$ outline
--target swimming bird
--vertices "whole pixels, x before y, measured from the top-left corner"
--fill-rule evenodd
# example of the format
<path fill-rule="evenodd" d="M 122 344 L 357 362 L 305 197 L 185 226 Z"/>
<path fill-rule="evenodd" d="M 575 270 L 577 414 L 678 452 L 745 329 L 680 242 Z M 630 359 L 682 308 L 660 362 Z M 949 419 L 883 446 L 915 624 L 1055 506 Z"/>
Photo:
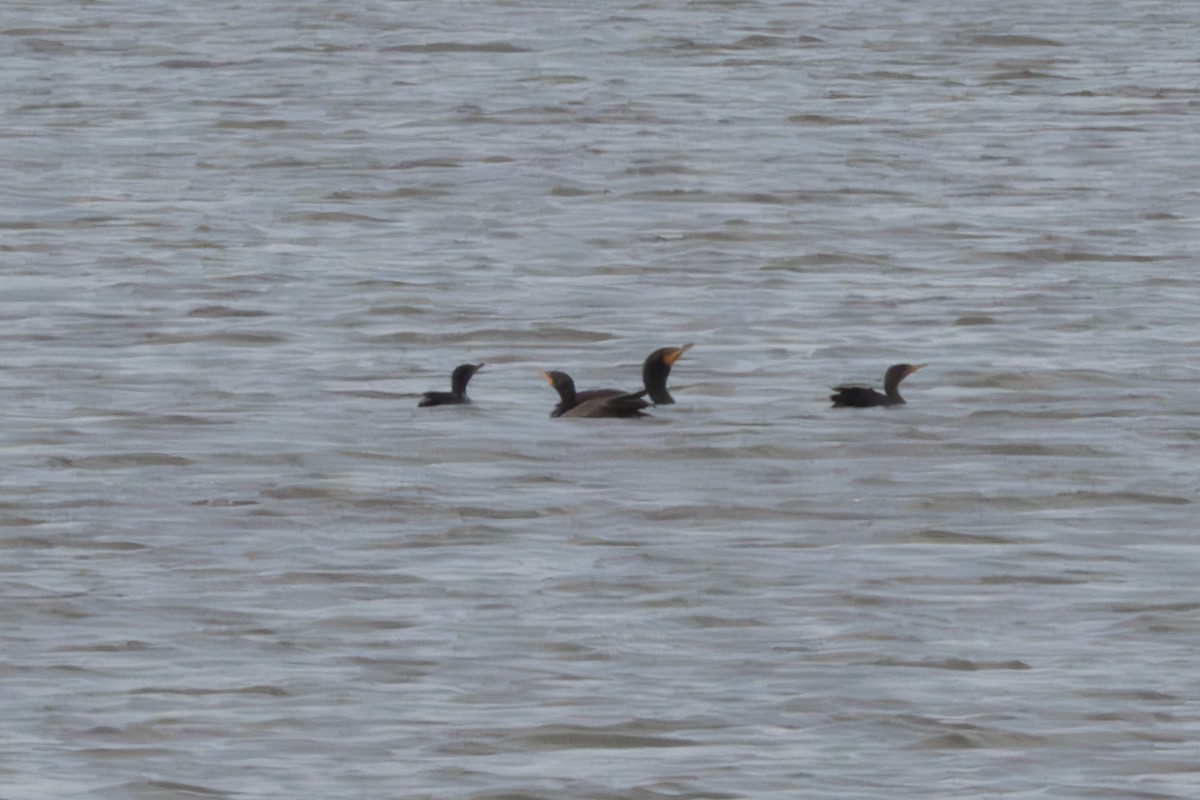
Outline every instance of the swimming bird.
<path fill-rule="evenodd" d="M 451 376 L 451 392 L 433 391 L 425 392 L 417 406 L 426 407 L 447 404 L 467 404 L 471 402 L 466 393 L 467 384 L 475 373 L 486 365 L 481 364 L 462 364 L 455 368 Z"/>
<path fill-rule="evenodd" d="M 643 385 L 649 395 L 651 401 L 656 405 L 674 404 L 674 400 L 667 388 L 667 380 L 673 365 L 693 345 L 689 343 L 679 347 L 666 347 L 658 349 L 649 355 L 643 365 Z"/>
<path fill-rule="evenodd" d="M 674 404 L 674 400 L 667 388 L 667 382 L 672 366 L 693 345 L 689 343 L 679 347 L 664 347 L 653 352 L 645 359 L 642 370 L 643 382 L 643 391 L 639 395 L 648 395 L 654 405 Z M 600 397 L 610 397 L 627 393 L 614 389 L 597 389 L 577 392 L 575 396 L 578 404 Z M 566 409 L 561 402 L 551 416 L 556 417 L 562 415 Z"/>
<path fill-rule="evenodd" d="M 835 407 L 868 407 L 902 405 L 905 401 L 899 392 L 899 384 L 908 376 L 927 365 L 896 364 L 887 369 L 884 379 L 884 394 L 872 388 L 848 385 L 835 387 L 836 394 L 829 396 Z"/>
<path fill-rule="evenodd" d="M 642 397 L 647 393 L 645 389 L 635 393 L 628 393 L 614 389 L 591 390 L 577 393 L 573 379 L 564 371 L 543 372 L 544 379 L 559 393 L 560 401 L 551 413 L 551 417 L 636 417 L 645 416 L 643 410 L 651 404 Z"/>

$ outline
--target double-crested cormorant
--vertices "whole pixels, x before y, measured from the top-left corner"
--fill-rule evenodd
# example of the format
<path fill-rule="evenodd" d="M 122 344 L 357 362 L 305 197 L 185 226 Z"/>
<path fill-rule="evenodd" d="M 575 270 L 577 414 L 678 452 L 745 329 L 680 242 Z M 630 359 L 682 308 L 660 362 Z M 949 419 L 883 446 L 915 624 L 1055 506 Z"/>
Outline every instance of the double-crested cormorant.
<path fill-rule="evenodd" d="M 642 372 L 644 390 L 635 395 L 648 395 L 654 405 L 674 404 L 674 400 L 667 388 L 667 381 L 673 364 L 694 345 L 689 343 L 679 347 L 666 347 L 658 349 L 649 355 L 644 362 Z M 576 403 L 580 404 L 597 398 L 624 395 L 624 391 L 613 389 L 582 390 L 575 394 Z M 563 415 L 567 409 L 561 401 L 550 416 L 555 417 Z"/>
<path fill-rule="evenodd" d="M 888 406 L 906 404 L 899 392 L 899 385 L 907 376 L 927 365 L 896 364 L 887 369 L 884 379 L 884 394 L 872 388 L 857 386 L 838 386 L 833 390 L 837 393 L 830 396 L 834 407 L 861 407 Z"/>
<path fill-rule="evenodd" d="M 648 356 L 643 365 L 643 384 L 652 402 L 656 405 L 674 404 L 674 400 L 667 389 L 667 381 L 672 365 L 693 345 L 689 343 L 679 347 L 667 347 L 658 349 Z"/>
<path fill-rule="evenodd" d="M 647 390 L 634 393 L 628 393 L 613 389 L 590 390 L 586 392 L 577 393 L 573 379 L 566 373 L 558 371 L 543 372 L 544 379 L 559 393 L 560 401 L 550 416 L 555 417 L 634 417 L 645 416 L 643 410 L 651 404 L 643 398 Z"/>
<path fill-rule="evenodd" d="M 451 382 L 452 387 L 450 392 L 432 391 L 424 393 L 418 407 L 426 407 L 447 404 L 467 404 L 471 402 L 466 393 L 467 384 L 475 373 L 485 365 L 481 364 L 463 364 L 456 367 L 452 374 Z"/>

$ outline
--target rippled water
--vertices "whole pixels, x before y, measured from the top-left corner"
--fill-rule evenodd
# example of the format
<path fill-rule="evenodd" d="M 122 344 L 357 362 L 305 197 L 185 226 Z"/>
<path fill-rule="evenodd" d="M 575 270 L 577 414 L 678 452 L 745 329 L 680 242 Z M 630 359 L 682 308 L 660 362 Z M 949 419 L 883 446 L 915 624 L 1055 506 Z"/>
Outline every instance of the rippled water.
<path fill-rule="evenodd" d="M 1200 790 L 1197 554 L 1199 128 L 1195 38 L 1200 12 L 1187 3 L 708 2 L 686 3 L 10 3 L 0 32 L 2 353 L 3 430 L 0 799 L 229 797 L 414 798 L 1194 798 Z M 584 387 L 637 385 L 641 360 L 655 347 L 696 342 L 671 375 L 677 403 L 642 421 L 548 419 L 556 399 L 538 371 L 565 368 Z M 905 383 L 906 408 L 831 411 L 827 388 L 845 380 L 874 381 L 899 360 L 931 364 Z M 472 406 L 417 410 L 415 400 L 466 360 L 488 362 L 471 384 Z"/>

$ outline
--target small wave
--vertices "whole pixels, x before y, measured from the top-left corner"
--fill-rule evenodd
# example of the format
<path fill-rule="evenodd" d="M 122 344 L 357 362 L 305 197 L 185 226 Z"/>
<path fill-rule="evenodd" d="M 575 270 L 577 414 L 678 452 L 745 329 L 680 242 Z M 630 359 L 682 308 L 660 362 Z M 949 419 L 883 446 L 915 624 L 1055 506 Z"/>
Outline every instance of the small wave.
<path fill-rule="evenodd" d="M 724 617 L 704 614 L 693 614 L 682 618 L 682 621 L 702 629 L 721 628 L 733 628 L 762 627 L 765 623 L 757 619 Z"/>
<path fill-rule="evenodd" d="M 119 788 L 128 793 L 124 796 L 133 797 L 168 796 L 178 798 L 185 798 L 194 796 L 207 797 L 236 797 L 239 793 L 224 791 L 210 787 L 173 781 L 148 779 L 128 782 Z"/>
<path fill-rule="evenodd" d="M 1011 544 L 1016 543 L 1014 539 L 1002 536 L 981 534 L 969 534 L 952 531 L 928 529 L 913 533 L 909 538 L 911 542 L 941 544 L 981 544 L 992 545 Z"/>
<path fill-rule="evenodd" d="M 381 52 L 424 53 L 487 53 L 508 54 L 530 52 L 527 48 L 521 47 L 502 41 L 492 41 L 476 43 L 454 42 L 438 42 L 425 44 L 397 45 L 381 48 Z"/>
<path fill-rule="evenodd" d="M 952 448 L 967 450 L 971 452 L 995 455 L 1037 457 L 1081 457 L 1113 455 L 1090 445 L 1073 444 L 1059 445 L 1048 445 L 1032 442 L 1015 442 L 1011 443 L 950 445 Z"/>
<path fill-rule="evenodd" d="M 193 342 L 197 340 L 237 346 L 258 346 L 282 343 L 287 341 L 291 338 L 286 334 L 268 331 L 223 332 L 194 338 Z"/>
<path fill-rule="evenodd" d="M 249 62 L 227 61 L 217 61 L 204 59 L 186 58 L 172 58 L 160 61 L 157 65 L 168 69 L 216 69 L 234 66 L 244 66 Z"/>
<path fill-rule="evenodd" d="M 266 129 L 270 130 L 287 128 L 288 124 L 285 120 L 266 118 L 268 119 L 244 120 L 222 120 L 217 122 L 214 127 L 221 129 L 232 129 L 259 130 Z"/>
<path fill-rule="evenodd" d="M 59 546 L 61 543 L 45 536 L 6 536 L 0 539 L 0 551 L 47 551 Z M 30 524 L 40 525 L 45 523 L 38 521 L 30 521 Z M 0 522 L 0 524 L 9 524 L 6 522 Z"/>
<path fill-rule="evenodd" d="M 1067 502 L 1088 505 L 1108 506 L 1113 505 L 1189 505 L 1192 501 L 1188 498 L 1170 495 L 1160 495 L 1133 491 L 1108 493 L 1082 490 L 1073 492 L 1061 493 L 1054 496 Z"/>
<path fill-rule="evenodd" d="M 59 457 L 51 460 L 51 465 L 81 469 L 106 469 L 151 466 L 188 466 L 195 463 L 189 459 L 164 453 L 152 452 L 125 453 L 89 456 L 75 458 Z"/>
<path fill-rule="evenodd" d="M 253 500 L 223 497 L 218 497 L 193 501 L 189 504 L 193 506 L 222 507 L 234 507 L 250 505 L 257 505 L 258 501 Z"/>
<path fill-rule="evenodd" d="M 282 220 L 286 222 L 309 222 L 332 223 L 385 223 L 391 221 L 384 218 L 345 212 L 311 212 L 307 213 L 283 215 Z"/>
<path fill-rule="evenodd" d="M 366 341 L 382 345 L 427 344 L 454 344 L 488 342 L 511 344 L 531 343 L 542 344 L 546 342 L 565 343 L 594 343 L 616 339 L 618 335 L 607 332 L 559 327 L 551 327 L 528 330 L 482 329 L 453 333 L 402 331 L 370 337 Z"/>
<path fill-rule="evenodd" d="M 1042 80 L 1055 80 L 1057 81 L 1066 80 L 1066 75 L 1058 75 L 1048 72 L 1040 72 L 1030 69 L 1020 69 L 1007 72 L 995 72 L 987 76 L 988 81 L 1019 81 Z"/>
<path fill-rule="evenodd" d="M 1152 256 L 1129 253 L 1102 253 L 1082 250 L 1049 248 L 1032 248 L 1027 250 L 1010 252 L 1006 254 L 1017 261 L 1038 264 L 1065 264 L 1082 262 L 1113 263 L 1149 263 L 1166 260 L 1168 256 Z"/>
<path fill-rule="evenodd" d="M 814 113 L 804 113 L 792 115 L 786 118 L 788 122 L 802 124 L 829 126 L 854 125 L 862 124 L 870 121 L 862 119 L 847 117 L 843 117 Z"/>
<path fill-rule="evenodd" d="M 979 729 L 968 732 L 957 731 L 938 735 L 922 740 L 915 746 L 919 749 L 970 749 L 993 748 L 1026 748 L 1042 746 L 1046 741 L 1041 737 L 1017 732 Z"/>
<path fill-rule="evenodd" d="M 278 697 L 290 697 L 290 693 L 279 687 L 267 685 L 251 685 L 253 686 L 222 688 L 195 688 L 161 687 L 152 686 L 134 689 L 129 692 L 134 695 L 159 694 L 191 696 L 234 695 L 245 694 Z"/>
<path fill-rule="evenodd" d="M 781 36 L 758 34 L 753 34 L 745 36 L 733 43 L 722 45 L 726 49 L 740 49 L 789 48 L 798 45 L 806 45 L 823 44 L 824 40 L 814 36 Z"/>
<path fill-rule="evenodd" d="M 1029 35 L 1013 34 L 985 34 L 970 38 L 970 44 L 1003 47 L 1034 47 L 1045 46 L 1062 47 L 1063 43 L 1053 39 Z"/>
<path fill-rule="evenodd" d="M 290 485 L 261 491 L 263 497 L 278 500 L 336 499 L 340 495 L 338 491 L 319 486 L 305 485 Z"/>
<path fill-rule="evenodd" d="M 639 734 L 629 734 L 606 730 L 584 729 L 572 729 L 565 726 L 546 726 L 546 728 L 535 733 L 525 735 L 520 738 L 527 744 L 549 750 L 566 749 L 634 749 L 693 746 L 697 743 L 692 740 L 673 737 L 655 736 Z"/>
<path fill-rule="evenodd" d="M 942 659 L 928 659 L 916 661 L 897 659 L 883 659 L 875 662 L 877 666 L 892 667 L 908 667 L 960 671 L 1011 670 L 1027 670 L 1032 668 L 1026 663 L 1019 660 L 996 661 L 992 662 L 950 657 Z"/>
<path fill-rule="evenodd" d="M 187 317 L 202 318 L 223 318 L 232 317 L 241 318 L 269 316 L 269 312 L 256 309 L 239 309 L 221 305 L 208 305 L 195 308 L 187 313 Z"/>
<path fill-rule="evenodd" d="M 1091 578 L 1086 575 L 1019 575 L 1005 574 L 984 576 L 979 579 L 980 585 L 1044 585 L 1048 586 L 1065 585 L 1073 585 L 1091 582 Z"/>
<path fill-rule="evenodd" d="M 267 331 L 243 331 L 239 332 L 222 332 L 203 335 L 195 335 L 152 333 L 146 334 L 143 340 L 146 344 L 155 345 L 170 345 L 209 342 L 237 346 L 258 346 L 282 343 L 288 341 L 290 337 L 282 333 Z"/>
<path fill-rule="evenodd" d="M 989 325 L 997 323 L 997 319 L 989 315 L 977 314 L 965 315 L 960 317 L 955 320 L 954 325 L 959 326 L 968 326 Z"/>
<path fill-rule="evenodd" d="M 488 753 L 511 752 L 516 748 L 531 748 L 539 750 L 600 749 L 619 750 L 694 746 L 696 741 L 662 734 L 667 730 L 673 730 L 672 726 L 649 726 L 634 720 L 626 724 L 598 727 L 557 724 L 548 724 L 514 732 L 510 729 L 487 729 L 474 732 L 442 748 L 444 752 L 467 753 Z"/>
<path fill-rule="evenodd" d="M 210 418 L 187 414 L 140 414 L 128 416 L 119 422 L 123 427 L 138 428 L 164 426 L 170 427 L 185 426 L 199 426 L 226 425 L 231 424 L 229 420 Z"/>
<path fill-rule="evenodd" d="M 391 392 L 380 390 L 331 390 L 328 394 L 367 399 L 384 399 L 388 400 L 407 399 L 413 399 L 421 396 L 417 393 L 403 393 Z"/>
<path fill-rule="evenodd" d="M 398 170 L 405 170 L 427 168 L 457 168 L 463 166 L 463 162 L 457 159 L 441 158 L 427 158 L 423 159 L 408 160 L 391 165 L 387 168 Z"/>

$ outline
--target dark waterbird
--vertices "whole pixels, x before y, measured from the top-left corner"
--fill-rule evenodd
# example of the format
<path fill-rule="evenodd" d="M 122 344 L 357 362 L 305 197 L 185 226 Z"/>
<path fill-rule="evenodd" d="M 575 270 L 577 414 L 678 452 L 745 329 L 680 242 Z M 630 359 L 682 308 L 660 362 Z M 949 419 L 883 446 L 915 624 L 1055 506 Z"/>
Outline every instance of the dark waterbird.
<path fill-rule="evenodd" d="M 551 414 L 552 417 L 562 416 L 573 407 L 599 398 L 610 398 L 629 394 L 637 397 L 648 395 L 653 405 L 667 405 L 675 402 L 667 387 L 668 378 L 672 367 L 693 345 L 689 343 L 679 347 L 664 347 L 653 352 L 645 359 L 642 370 L 643 388 L 642 392 L 630 393 L 615 389 L 598 389 L 573 392 L 574 402 L 569 402 L 563 398 Z M 560 398 L 565 397 L 560 388 Z M 551 386 L 556 385 L 548 377 Z M 620 414 L 615 416 L 629 416 L 629 414 Z M 553 373 L 542 373 L 548 375 Z"/>
<path fill-rule="evenodd" d="M 644 389 L 635 393 L 628 393 L 614 389 L 591 390 L 577 394 L 573 380 L 566 372 L 557 371 L 543 372 L 544 379 L 559 393 L 560 401 L 550 416 L 555 417 L 635 417 L 646 416 L 642 411 L 651 404 L 643 396 L 648 392 Z"/>
<path fill-rule="evenodd" d="M 475 373 L 485 365 L 481 364 L 463 364 L 456 367 L 452 374 L 451 381 L 451 391 L 447 392 L 437 391 L 424 392 L 418 406 L 425 407 L 449 404 L 467 404 L 471 402 L 466 393 L 467 385 Z"/>
<path fill-rule="evenodd" d="M 658 349 L 648 356 L 643 365 L 643 385 L 649 395 L 651 401 L 656 405 L 666 405 L 675 403 L 667 388 L 667 381 L 672 367 L 679 358 L 694 345 L 689 343 L 679 347 L 666 347 Z"/>
<path fill-rule="evenodd" d="M 880 393 L 873 388 L 849 385 L 835 387 L 835 393 L 830 398 L 835 408 L 846 407 L 868 407 L 902 405 L 905 401 L 899 392 L 899 384 L 908 376 L 927 365 L 896 364 L 887 369 L 884 379 L 884 392 Z"/>

